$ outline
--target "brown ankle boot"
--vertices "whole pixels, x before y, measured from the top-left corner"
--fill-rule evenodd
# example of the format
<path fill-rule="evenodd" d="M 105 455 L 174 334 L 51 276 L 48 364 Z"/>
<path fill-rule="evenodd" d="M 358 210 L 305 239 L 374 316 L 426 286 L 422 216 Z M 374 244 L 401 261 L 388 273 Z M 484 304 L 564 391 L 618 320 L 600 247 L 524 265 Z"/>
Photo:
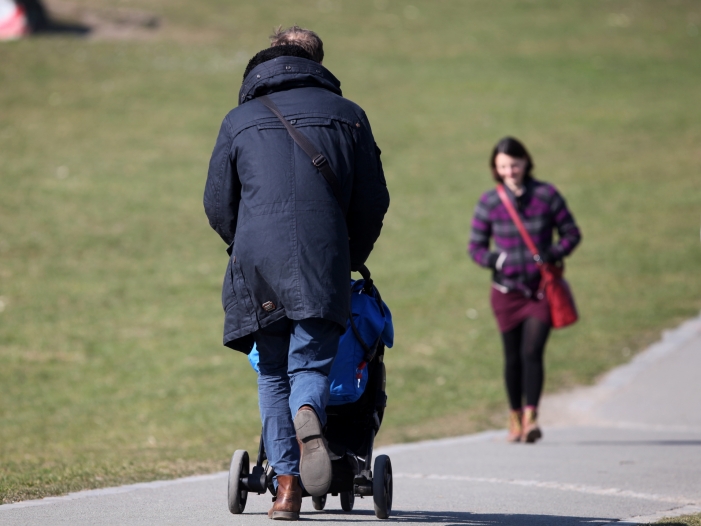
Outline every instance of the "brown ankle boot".
<path fill-rule="evenodd" d="M 509 420 L 509 428 L 508 432 L 507 441 L 513 443 L 521 441 L 522 429 L 522 410 L 511 410 Z"/>
<path fill-rule="evenodd" d="M 534 443 L 543 436 L 537 422 L 537 408 L 533 407 L 526 407 L 523 414 L 521 440 L 526 443 Z"/>
<path fill-rule="evenodd" d="M 268 517 L 274 520 L 289 520 L 294 521 L 299 520 L 299 514 L 302 502 L 302 490 L 299 484 L 297 476 L 289 475 L 277 475 L 277 481 L 278 485 L 276 497 L 272 507 L 268 513 Z"/>

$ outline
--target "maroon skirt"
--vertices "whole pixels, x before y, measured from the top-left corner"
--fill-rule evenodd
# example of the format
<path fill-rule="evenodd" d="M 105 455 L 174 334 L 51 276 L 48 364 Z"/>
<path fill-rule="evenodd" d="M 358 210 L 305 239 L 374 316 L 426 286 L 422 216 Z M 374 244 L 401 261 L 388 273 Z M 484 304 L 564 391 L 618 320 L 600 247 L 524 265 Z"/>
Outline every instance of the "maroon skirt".
<path fill-rule="evenodd" d="M 539 299 L 536 294 L 531 297 L 527 297 L 519 291 L 502 292 L 491 286 L 491 305 L 496 318 L 499 329 L 502 333 L 512 330 L 529 317 L 533 317 L 538 319 L 547 325 L 551 325 L 551 319 L 549 306 L 546 298 Z"/>

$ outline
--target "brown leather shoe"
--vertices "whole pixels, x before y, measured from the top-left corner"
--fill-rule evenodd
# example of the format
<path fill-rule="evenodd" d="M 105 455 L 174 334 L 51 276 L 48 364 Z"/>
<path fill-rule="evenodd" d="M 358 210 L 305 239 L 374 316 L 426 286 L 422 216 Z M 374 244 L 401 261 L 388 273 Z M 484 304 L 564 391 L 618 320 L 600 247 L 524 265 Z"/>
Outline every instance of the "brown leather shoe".
<path fill-rule="evenodd" d="M 522 429 L 522 410 L 511 410 L 510 414 L 509 423 L 509 428 L 508 432 L 507 441 L 513 443 L 521 441 Z"/>
<path fill-rule="evenodd" d="M 526 407 L 523 414 L 522 427 L 522 433 L 521 440 L 526 443 L 535 443 L 538 439 L 542 438 L 542 433 L 537 422 L 537 409 L 534 407 Z"/>
<path fill-rule="evenodd" d="M 326 441 L 323 436 L 321 424 L 314 409 L 305 405 L 300 408 L 294 419 L 297 440 L 300 447 L 300 478 L 305 489 L 311 496 L 318 497 L 326 495 L 330 486 L 332 478 L 332 467 L 329 450 Z"/>
<path fill-rule="evenodd" d="M 268 513 L 268 517 L 274 520 L 287 520 L 294 521 L 299 520 L 299 516 L 302 502 L 302 490 L 299 484 L 297 476 L 289 475 L 277 475 L 277 484 L 278 482 L 277 494 L 272 507 Z"/>

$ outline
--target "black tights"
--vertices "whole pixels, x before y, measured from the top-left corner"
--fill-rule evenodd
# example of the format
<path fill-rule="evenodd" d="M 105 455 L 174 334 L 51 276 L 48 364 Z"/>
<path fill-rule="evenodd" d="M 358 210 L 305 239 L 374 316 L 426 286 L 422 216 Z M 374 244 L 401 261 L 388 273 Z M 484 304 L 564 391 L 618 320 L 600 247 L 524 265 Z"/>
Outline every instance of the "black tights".
<path fill-rule="evenodd" d="M 544 379 L 543 357 L 545 346 L 550 330 L 550 326 L 531 316 L 513 329 L 502 334 L 505 354 L 505 367 L 504 374 L 510 405 L 513 410 L 522 409 L 522 399 L 525 394 L 526 406 L 537 406 L 541 395 Z"/>

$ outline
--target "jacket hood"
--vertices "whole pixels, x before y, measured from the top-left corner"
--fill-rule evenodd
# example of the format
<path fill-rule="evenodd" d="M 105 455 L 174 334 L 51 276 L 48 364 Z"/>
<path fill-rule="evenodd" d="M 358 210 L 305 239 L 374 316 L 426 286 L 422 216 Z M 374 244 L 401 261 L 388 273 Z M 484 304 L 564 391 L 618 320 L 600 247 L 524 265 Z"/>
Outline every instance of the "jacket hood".
<path fill-rule="evenodd" d="M 278 91 L 302 87 L 320 87 L 341 95 L 340 82 L 333 74 L 317 62 L 299 57 L 281 56 L 258 65 L 247 75 L 242 84 L 239 94 L 239 105 L 256 97 Z"/>

